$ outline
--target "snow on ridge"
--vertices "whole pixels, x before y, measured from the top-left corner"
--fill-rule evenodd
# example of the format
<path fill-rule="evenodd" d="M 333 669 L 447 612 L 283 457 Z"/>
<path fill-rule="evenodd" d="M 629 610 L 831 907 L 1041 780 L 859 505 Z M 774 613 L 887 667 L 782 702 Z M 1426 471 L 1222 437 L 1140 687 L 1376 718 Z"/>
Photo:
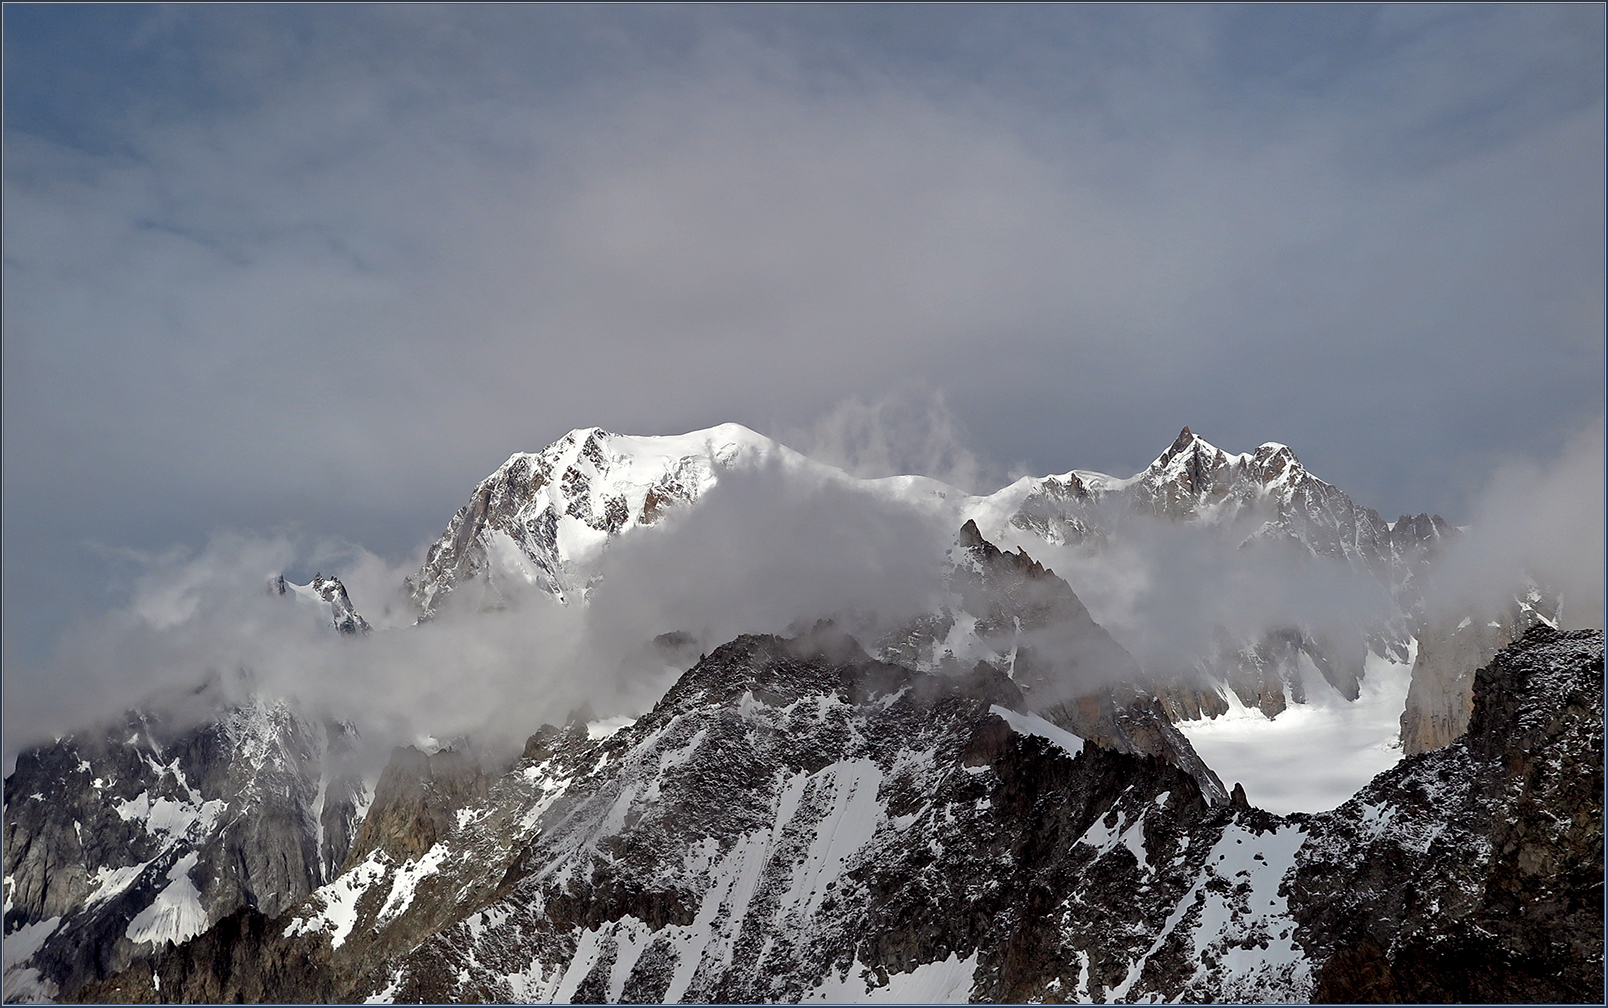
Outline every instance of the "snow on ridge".
<path fill-rule="evenodd" d="M 85 898 L 84 905 L 88 906 L 108 900 L 124 891 L 137 880 L 151 863 L 151 859 L 134 865 L 115 868 L 100 866 L 88 880 L 90 885 L 94 887 Z"/>
<path fill-rule="evenodd" d="M 872 478 L 858 478 L 835 466 L 820 461 L 738 423 L 725 423 L 680 435 L 629 435 L 606 432 L 600 428 L 577 428 L 540 451 L 513 453 L 487 481 L 494 481 L 523 465 L 536 465 L 558 474 L 572 467 L 595 478 L 587 479 L 586 493 L 595 498 L 611 494 L 625 497 L 633 514 L 641 513 L 642 497 L 648 489 L 668 476 L 683 474 L 694 477 L 693 496 L 698 496 L 718 482 L 720 472 L 767 463 L 826 479 L 865 486 L 887 496 L 964 502 L 973 496 L 938 479 L 914 473 Z M 593 442 L 600 448 L 601 462 L 586 449 Z M 567 502 L 569 494 L 561 487 L 554 487 Z"/>
<path fill-rule="evenodd" d="M 395 871 L 391 888 L 384 903 L 375 916 L 376 927 L 404 913 L 412 903 L 419 883 L 428 876 L 437 872 L 448 854 L 448 848 L 438 841 L 423 855 L 417 859 L 410 859 Z"/>
<path fill-rule="evenodd" d="M 629 716 L 617 716 L 589 722 L 586 726 L 589 741 L 596 741 L 609 738 L 621 731 L 635 724 L 637 718 Z"/>
<path fill-rule="evenodd" d="M 1126 489 L 1141 478 L 1144 470 L 1125 478 L 1120 478 L 1098 471 L 1074 469 L 1055 477 L 1064 481 L 1074 477 L 1093 493 L 1098 494 L 1119 492 Z"/>
<path fill-rule="evenodd" d="M 196 838 L 209 834 L 217 823 L 224 810 L 225 803 L 221 800 L 182 802 L 160 797 L 154 798 L 146 791 L 131 799 L 118 802 L 112 809 L 125 821 L 139 819 L 149 833 Z"/>
<path fill-rule="evenodd" d="M 1084 740 L 1076 735 L 1061 728 L 1037 715 L 1020 713 L 996 704 L 990 706 L 990 711 L 1007 722 L 1013 730 L 1019 734 L 1040 736 L 1073 756 L 1081 752 Z"/>
<path fill-rule="evenodd" d="M 340 948 L 358 922 L 357 905 L 362 896 L 375 884 L 385 878 L 392 866 L 391 857 L 376 849 L 363 861 L 308 896 L 307 905 L 318 908 L 292 920 L 282 934 L 286 938 L 309 933 L 322 932 L 328 934 L 332 948 Z"/>
<path fill-rule="evenodd" d="M 311 583 L 304 585 L 298 584 L 286 578 L 282 578 L 283 585 L 296 599 L 299 603 L 316 606 L 327 609 L 329 603 L 312 587 Z"/>
<path fill-rule="evenodd" d="M 723 472 L 771 464 L 791 473 L 864 488 L 890 499 L 928 509 L 936 508 L 957 525 L 973 518 L 984 529 L 1002 529 L 1026 497 L 1049 482 L 1078 483 L 1096 498 L 1124 492 L 1139 482 L 1180 476 L 1191 457 L 1201 453 L 1268 488 L 1311 478 L 1284 443 L 1266 441 L 1253 453 L 1230 454 L 1191 432 L 1188 444 L 1175 443 L 1137 474 L 1124 478 L 1090 470 L 1073 469 L 1061 474 L 1023 477 L 991 493 L 976 495 L 919 473 L 864 479 L 811 457 L 740 424 L 725 423 L 679 435 L 625 435 L 593 427 L 576 428 L 538 452 L 514 452 L 480 487 L 503 485 L 529 469 L 547 473 L 547 478 L 521 513 L 551 508 L 558 521 L 555 546 L 563 561 L 587 562 L 615 532 L 653 521 L 647 501 L 652 492 L 674 482 L 684 503 L 694 501 L 718 483 Z M 572 514 L 597 515 L 612 505 L 626 508 L 604 531 Z M 1254 470 L 1281 456 L 1290 462 L 1266 479 Z M 527 580 L 539 578 L 535 570 L 525 572 Z"/>
<path fill-rule="evenodd" d="M 1191 457 L 1203 453 L 1267 490 L 1279 485 L 1288 490 L 1309 475 L 1282 442 L 1265 442 L 1253 453 L 1228 454 L 1194 433 L 1187 445 L 1174 444 L 1139 472 L 1124 479 L 1092 470 L 1073 469 L 1061 474 L 1022 477 L 991 493 L 974 495 L 935 478 L 912 474 L 862 479 L 811 457 L 740 424 L 726 423 L 677 435 L 625 435 L 590 426 L 574 429 L 540 451 L 513 453 L 480 487 L 504 485 L 527 469 L 548 474 L 532 501 L 520 508 L 521 515 L 551 508 L 558 521 L 554 546 L 562 563 L 586 565 L 615 533 L 654 521 L 649 496 L 674 483 L 681 503 L 691 503 L 717 484 L 726 471 L 773 465 L 793 475 L 863 488 L 885 498 L 938 513 L 957 526 L 970 518 L 986 531 L 1003 529 L 1025 498 L 1048 483 L 1078 483 L 1095 498 L 1121 493 L 1138 483 L 1180 476 Z M 602 529 L 597 520 L 574 517 L 575 513 L 595 516 L 623 504 L 625 510 Z M 1290 462 L 1265 479 L 1256 470 L 1280 456 Z M 511 541 L 498 551 L 498 566 L 506 566 L 506 553 L 516 548 Z M 541 573 L 531 568 L 520 580 L 539 581 Z"/>
<path fill-rule="evenodd" d="M 771 465 L 817 479 L 859 486 L 884 496 L 916 502 L 947 501 L 962 503 L 971 499 L 971 495 L 938 479 L 914 473 L 872 478 L 859 478 L 736 423 L 728 423 L 682 435 L 639 436 L 601 435 L 610 465 L 607 482 L 642 491 L 675 468 L 694 462 L 701 480 L 695 497 L 716 484 L 722 472 L 761 465 Z"/>
<path fill-rule="evenodd" d="M 62 920 L 62 916 L 58 915 L 34 923 L 19 926 L 4 936 L 4 968 L 3 997 L 6 1004 L 29 1003 L 52 1003 L 59 992 L 55 984 L 42 978 L 38 969 L 29 965 L 33 956 L 48 938 L 55 933 Z M 7 890 L 9 895 L 11 877 L 7 875 Z"/>

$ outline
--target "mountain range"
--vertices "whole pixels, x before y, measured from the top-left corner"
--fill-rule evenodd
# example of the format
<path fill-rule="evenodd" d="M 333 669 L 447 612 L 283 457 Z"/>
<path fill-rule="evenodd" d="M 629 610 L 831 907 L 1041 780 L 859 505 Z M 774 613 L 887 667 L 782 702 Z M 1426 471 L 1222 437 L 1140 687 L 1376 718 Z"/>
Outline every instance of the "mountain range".
<path fill-rule="evenodd" d="M 1562 601 L 1531 583 L 1494 611 L 1448 609 L 1434 589 L 1438 563 L 1464 533 L 1432 514 L 1386 520 L 1307 471 L 1282 443 L 1232 455 L 1186 429 L 1148 468 L 1126 479 L 1083 470 L 1021 480 L 983 497 L 916 475 L 861 480 L 732 424 L 677 437 L 631 437 L 577 429 L 540 452 L 516 454 L 479 484 L 401 589 L 416 625 L 588 607 L 639 570 L 631 556 L 694 535 L 808 536 L 795 515 L 828 513 L 830 531 L 902 522 L 927 582 L 894 605 L 790 613 L 794 622 L 705 640 L 706 626 L 670 626 L 649 643 L 680 676 L 647 710 L 574 713 L 563 725 L 540 725 L 515 755 L 473 741 L 399 746 L 376 781 L 357 772 L 360 712 L 312 710 L 218 680 L 152 697 L 125 715 L 23 752 L 5 785 L 6 999 L 103 1001 L 1290 1001 L 1592 1001 L 1601 997 L 1601 633 L 1563 630 Z M 1307 703 L 1349 704 L 1383 668 L 1410 677 L 1400 721 L 1401 760 L 1333 810 L 1281 816 L 1255 808 L 1195 752 L 1189 726 L 1226 715 L 1271 719 Z M 1344 606 L 1278 609 L 1254 623 L 1214 623 L 1210 603 L 1158 660 L 1143 620 L 1104 626 L 1047 556 L 1111 572 L 1147 537 L 1236 575 L 1287 572 L 1344 589 Z M 320 574 L 306 587 L 272 576 L 269 593 L 309 607 L 351 643 L 414 629 L 371 627 L 340 582 Z"/>

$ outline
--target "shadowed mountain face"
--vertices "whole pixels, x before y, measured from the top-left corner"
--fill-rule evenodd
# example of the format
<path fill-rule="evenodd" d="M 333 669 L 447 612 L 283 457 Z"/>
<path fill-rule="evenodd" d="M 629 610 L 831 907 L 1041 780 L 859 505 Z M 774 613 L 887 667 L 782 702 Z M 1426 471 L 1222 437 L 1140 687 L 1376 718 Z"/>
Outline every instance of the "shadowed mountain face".
<path fill-rule="evenodd" d="M 1603 634 L 1599 631 L 1560 632 L 1541 624 L 1503 651 L 1474 678 L 1472 715 L 1467 733 L 1444 748 L 1405 759 L 1335 811 L 1308 820 L 1309 841 L 1289 881 L 1297 920 L 1311 937 L 1308 948 L 1322 964 L 1314 996 L 1330 1002 L 1599 1003 L 1603 995 Z"/>
<path fill-rule="evenodd" d="M 1401 720 L 1401 742 L 1407 754 L 1427 752 L 1449 744 L 1467 729 L 1473 706 L 1473 688 L 1476 671 L 1488 664 L 1502 649 L 1537 625 L 1554 626 L 1560 615 L 1558 602 L 1534 587 L 1501 610 L 1464 616 L 1442 615 L 1424 621 L 1419 630 L 1418 649 L 1411 686 Z"/>
<path fill-rule="evenodd" d="M 878 654 L 913 667 L 954 673 L 979 665 L 1005 674 L 1022 693 L 1026 707 L 1056 724 L 1120 752 L 1155 756 L 1191 772 L 1209 802 L 1225 803 L 1230 794 L 1172 723 L 1157 698 L 1157 684 L 1090 614 L 1067 583 L 1020 550 L 1008 554 L 982 538 L 974 521 L 961 528 L 951 559 L 948 602 L 938 610 L 887 636 L 878 645 Z"/>
<path fill-rule="evenodd" d="M 355 1000 L 592 1002 L 865 1000 L 1326 1001 L 1453 1000 L 1595 1002 L 1601 993 L 1601 633 L 1533 630 L 1478 675 L 1471 732 L 1448 748 L 1407 759 L 1334 812 L 1285 818 L 1206 800 L 1192 776 L 1167 762 L 1090 743 L 1029 712 L 1009 677 L 984 669 L 972 677 L 934 676 L 878 662 L 826 626 L 807 639 L 744 637 L 714 651 L 633 726 L 595 740 L 577 727 L 539 731 L 520 762 L 452 816 L 457 825 L 419 856 L 358 850 L 347 873 L 276 919 L 249 909 L 149 962 L 76 992 L 84 1000 L 213 1001 Z"/>

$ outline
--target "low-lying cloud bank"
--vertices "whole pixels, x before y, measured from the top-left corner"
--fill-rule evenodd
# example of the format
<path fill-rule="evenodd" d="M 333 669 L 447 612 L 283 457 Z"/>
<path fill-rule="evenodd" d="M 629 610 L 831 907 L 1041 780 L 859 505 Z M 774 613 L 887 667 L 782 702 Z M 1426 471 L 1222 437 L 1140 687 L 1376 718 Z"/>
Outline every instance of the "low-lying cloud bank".
<path fill-rule="evenodd" d="M 845 614 L 869 629 L 894 625 L 931 606 L 943 584 L 942 557 L 954 531 L 939 512 L 900 507 L 870 484 L 762 470 L 727 475 L 696 504 L 611 544 L 585 606 L 563 606 L 536 590 L 511 596 L 504 611 L 448 611 L 420 626 L 400 587 L 419 559 L 393 565 L 358 547 L 238 533 L 216 534 L 200 553 L 132 557 L 144 568 L 131 583 L 127 604 L 68 633 L 55 659 L 59 689 L 16 695 L 7 710 L 8 744 L 12 747 L 110 715 L 155 688 L 193 684 L 217 675 L 237 689 L 297 698 L 308 710 L 352 718 L 383 746 L 425 735 L 443 739 L 467 733 L 492 746 L 517 744 L 538 727 L 587 702 L 601 715 L 644 710 L 698 654 L 747 631 L 782 633 Z M 268 592 L 268 580 L 281 571 L 313 570 L 342 577 L 354 605 L 376 629 L 366 637 L 341 637 L 330 628 L 320 607 Z M 654 647 L 656 636 L 682 634 L 678 647 Z"/>

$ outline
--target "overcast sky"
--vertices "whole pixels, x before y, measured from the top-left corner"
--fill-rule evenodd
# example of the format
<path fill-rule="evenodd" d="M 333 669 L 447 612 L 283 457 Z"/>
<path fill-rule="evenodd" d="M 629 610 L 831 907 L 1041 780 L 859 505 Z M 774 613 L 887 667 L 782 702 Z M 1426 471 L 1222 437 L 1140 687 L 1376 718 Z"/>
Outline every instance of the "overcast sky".
<path fill-rule="evenodd" d="M 514 451 L 538 449 L 576 426 L 671 434 L 732 420 L 871 472 L 908 467 L 991 490 L 1013 475 L 1091 468 L 1128 476 L 1161 452 L 1184 424 L 1230 451 L 1282 440 L 1316 473 L 1389 517 L 1430 510 L 1466 522 L 1498 468 L 1548 458 L 1603 416 L 1604 14 L 1602 6 L 806 6 L 798 7 L 6 6 L 4 11 L 4 629 L 7 690 L 33 676 L 71 621 L 118 604 L 142 557 L 201 547 L 219 529 L 345 540 L 399 563 L 438 534 L 476 482 Z"/>

